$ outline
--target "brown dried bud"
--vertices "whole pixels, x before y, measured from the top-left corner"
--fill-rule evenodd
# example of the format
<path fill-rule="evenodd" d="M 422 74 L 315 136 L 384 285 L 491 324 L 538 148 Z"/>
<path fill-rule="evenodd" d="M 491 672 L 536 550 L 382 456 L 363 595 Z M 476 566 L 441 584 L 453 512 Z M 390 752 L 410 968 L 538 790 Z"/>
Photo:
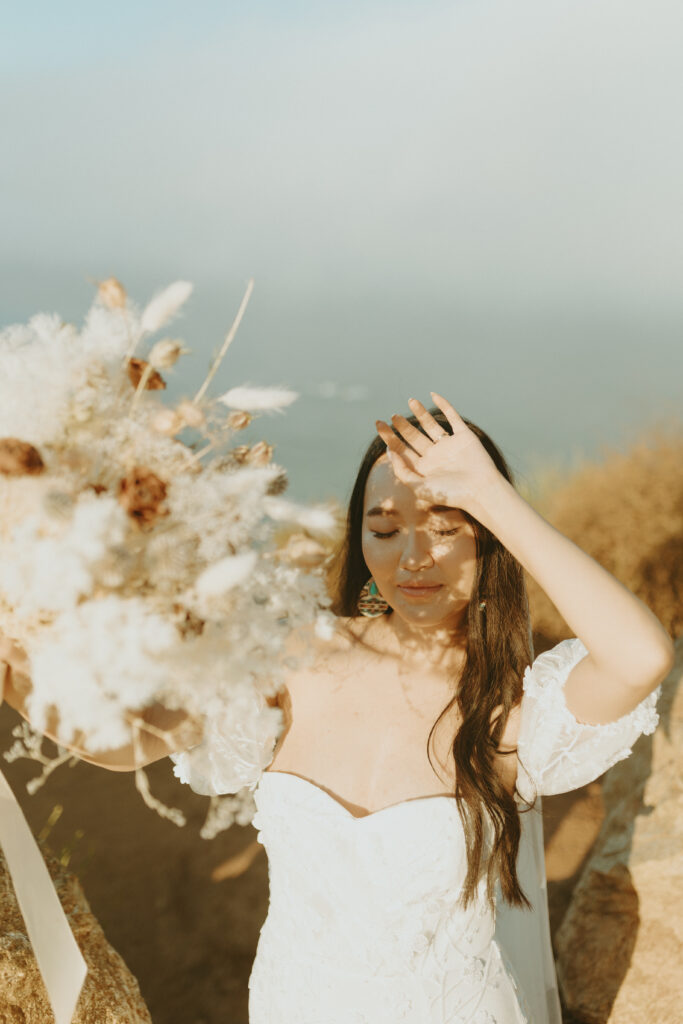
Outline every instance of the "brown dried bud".
<path fill-rule="evenodd" d="M 239 464 L 245 464 L 248 460 L 250 449 L 249 445 L 242 445 L 230 450 L 230 454 L 235 462 Z"/>
<path fill-rule="evenodd" d="M 175 624 L 184 639 L 189 635 L 201 635 L 204 629 L 205 621 L 198 616 L 192 611 L 175 602 L 172 607 L 176 617 Z"/>
<path fill-rule="evenodd" d="M 116 278 L 112 277 L 98 283 L 98 295 L 102 303 L 107 307 L 111 309 L 124 308 L 126 304 L 126 290 Z"/>
<path fill-rule="evenodd" d="M 272 446 L 263 441 L 259 441 L 250 450 L 248 461 L 249 465 L 256 466 L 264 466 L 268 464 L 272 456 L 273 450 Z"/>
<path fill-rule="evenodd" d="M 0 473 L 7 476 L 21 476 L 41 474 L 46 468 L 39 452 L 33 445 L 15 438 L 0 439 Z"/>
<path fill-rule="evenodd" d="M 267 487 L 266 494 L 273 496 L 276 496 L 283 493 L 287 489 L 289 481 L 286 472 L 282 471 L 271 482 Z"/>
<path fill-rule="evenodd" d="M 181 355 L 187 351 L 183 348 L 181 340 L 163 339 L 154 345 L 149 355 L 149 361 L 157 370 L 166 369 L 173 367 Z"/>
<path fill-rule="evenodd" d="M 169 514 L 169 510 L 161 507 L 167 492 L 167 486 L 165 482 L 149 469 L 137 465 L 119 482 L 118 495 L 119 502 L 127 513 L 141 529 L 153 523 L 156 518 L 165 516 Z"/>
<path fill-rule="evenodd" d="M 235 411 L 228 416 L 227 423 L 230 428 L 236 431 L 244 429 L 251 423 L 252 419 L 251 414 L 245 411 Z"/>
<path fill-rule="evenodd" d="M 138 387 L 142 376 L 148 365 L 147 361 L 136 358 L 129 358 L 127 366 L 128 374 L 130 381 L 134 388 Z M 145 390 L 158 390 L 166 388 L 166 384 L 162 377 L 156 370 L 152 370 L 145 387 Z"/>

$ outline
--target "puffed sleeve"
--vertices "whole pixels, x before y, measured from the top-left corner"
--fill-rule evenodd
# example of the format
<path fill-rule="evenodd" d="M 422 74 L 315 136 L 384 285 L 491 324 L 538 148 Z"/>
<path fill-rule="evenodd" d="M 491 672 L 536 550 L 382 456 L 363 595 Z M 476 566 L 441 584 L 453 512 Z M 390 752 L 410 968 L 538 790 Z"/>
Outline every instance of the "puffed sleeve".
<path fill-rule="evenodd" d="M 632 746 L 640 735 L 653 733 L 659 720 L 656 704 L 661 691 L 660 686 L 640 702 L 631 712 L 612 722 L 597 725 L 585 724 L 577 720 L 566 705 L 564 687 L 571 669 L 589 653 L 581 639 L 575 637 L 561 641 L 554 647 L 538 656 L 524 673 L 518 744 L 519 762 L 517 788 L 524 800 L 533 801 L 535 795 L 550 795 L 574 790 L 597 778 L 617 762 L 629 756 Z"/>
<path fill-rule="evenodd" d="M 183 752 L 169 755 L 174 764 L 173 774 L 199 794 L 212 796 L 236 793 L 245 786 L 253 791 L 263 771 L 272 760 L 274 747 L 282 727 L 283 713 L 281 708 L 268 705 L 263 695 L 251 688 L 246 688 L 231 697 L 229 704 L 220 704 L 208 709 L 204 716 L 204 734 L 201 743 Z"/>

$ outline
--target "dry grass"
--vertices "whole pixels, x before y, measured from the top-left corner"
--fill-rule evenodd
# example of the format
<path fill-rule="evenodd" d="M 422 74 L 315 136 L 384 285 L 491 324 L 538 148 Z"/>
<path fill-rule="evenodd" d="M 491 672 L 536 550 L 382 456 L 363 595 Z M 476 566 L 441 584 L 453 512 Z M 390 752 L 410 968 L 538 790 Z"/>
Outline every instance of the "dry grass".
<path fill-rule="evenodd" d="M 584 462 L 561 482 L 551 470 L 532 495 L 525 495 L 530 504 L 554 526 L 589 554 L 649 607 L 674 638 L 683 632 L 683 433 L 676 426 L 667 430 L 660 427 L 639 439 L 625 453 L 604 449 L 602 462 Z M 537 652 L 572 634 L 565 620 L 538 584 L 527 574 L 527 583 Z"/>

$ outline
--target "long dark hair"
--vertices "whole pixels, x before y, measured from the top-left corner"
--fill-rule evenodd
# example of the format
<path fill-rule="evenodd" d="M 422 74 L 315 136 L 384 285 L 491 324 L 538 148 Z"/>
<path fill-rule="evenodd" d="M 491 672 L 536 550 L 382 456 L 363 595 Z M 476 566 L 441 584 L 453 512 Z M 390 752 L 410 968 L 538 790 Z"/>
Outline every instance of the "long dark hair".
<path fill-rule="evenodd" d="M 456 703 L 462 722 L 452 743 L 456 774 L 455 797 L 464 828 L 467 848 L 467 872 L 460 900 L 465 907 L 475 898 L 477 886 L 485 870 L 488 902 L 493 906 L 496 879 L 500 881 L 502 897 L 512 905 L 531 907 L 517 879 L 516 861 L 520 837 L 520 822 L 517 804 L 494 770 L 493 760 L 511 710 L 522 698 L 522 675 L 532 659 L 532 641 L 528 602 L 522 566 L 493 534 L 463 509 L 462 513 L 473 528 L 476 542 L 477 571 L 467 613 L 466 662 L 457 692 L 430 729 L 426 752 L 431 764 L 430 743 L 437 724 Z M 376 435 L 364 454 L 350 498 L 344 537 L 330 567 L 331 611 L 338 616 L 357 617 L 360 591 L 371 576 L 362 552 L 362 522 L 366 483 L 372 467 L 386 450 L 386 443 Z M 514 485 L 512 474 L 500 450 L 483 430 L 462 416 L 466 425 L 475 433 L 505 479 Z M 484 848 L 484 818 L 486 814 L 493 827 L 493 843 L 486 854 Z M 433 406 L 429 412 L 448 433 L 454 432 L 443 412 Z M 406 419 L 425 434 L 415 415 Z M 502 711 L 491 725 L 492 712 L 501 705 Z M 483 599 L 485 611 L 478 606 Z"/>

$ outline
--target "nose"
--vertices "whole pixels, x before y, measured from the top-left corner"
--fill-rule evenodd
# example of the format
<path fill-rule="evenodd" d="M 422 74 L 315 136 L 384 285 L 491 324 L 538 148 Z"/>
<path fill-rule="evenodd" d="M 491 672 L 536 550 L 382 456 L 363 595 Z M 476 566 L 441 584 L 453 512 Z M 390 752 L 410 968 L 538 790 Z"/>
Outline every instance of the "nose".
<path fill-rule="evenodd" d="M 424 565 L 432 565 L 434 561 L 431 550 L 432 541 L 427 531 L 413 526 L 407 530 L 401 553 L 400 566 L 414 570 Z"/>

